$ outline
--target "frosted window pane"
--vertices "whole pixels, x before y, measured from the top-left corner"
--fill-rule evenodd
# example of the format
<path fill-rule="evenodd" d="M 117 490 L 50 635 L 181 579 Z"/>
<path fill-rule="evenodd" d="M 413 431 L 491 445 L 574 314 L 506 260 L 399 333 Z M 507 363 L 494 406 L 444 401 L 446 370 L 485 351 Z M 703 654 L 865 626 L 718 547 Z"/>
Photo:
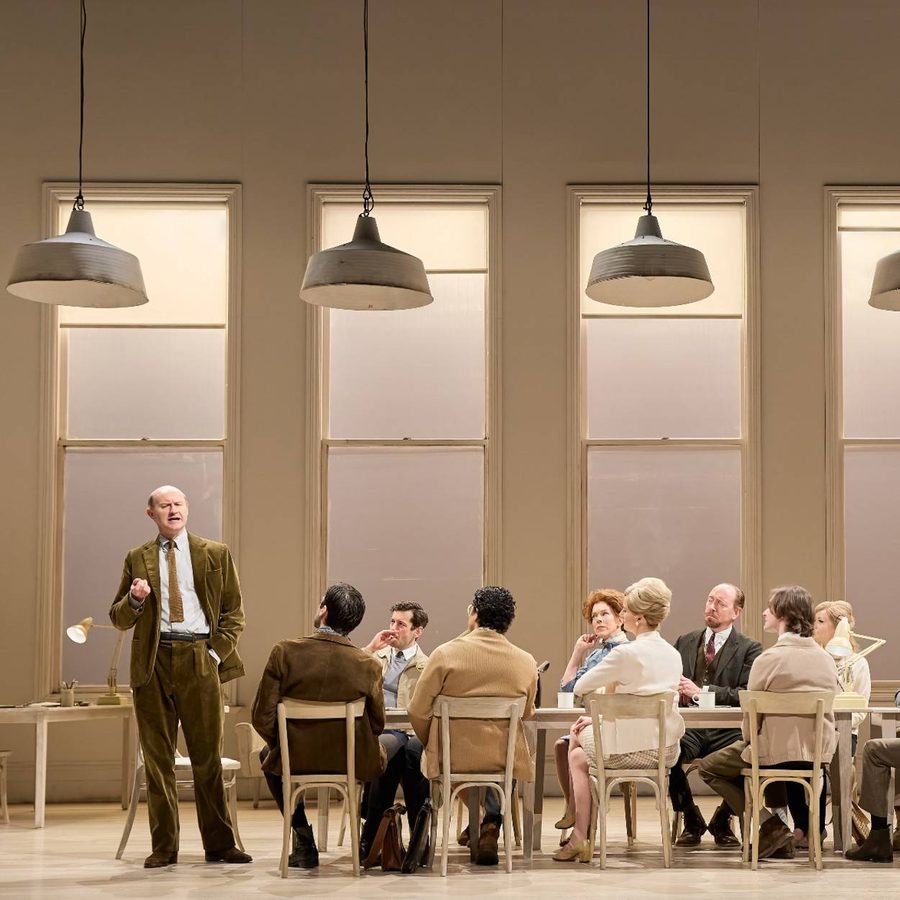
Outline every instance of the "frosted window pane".
<path fill-rule="evenodd" d="M 395 203 L 378 201 L 374 213 L 382 242 L 420 258 L 428 270 L 485 270 L 487 266 L 487 207 L 483 204 Z M 323 207 L 322 249 L 349 242 L 362 206 L 355 198 L 352 202 L 327 202 Z"/>
<path fill-rule="evenodd" d="M 841 206 L 838 210 L 838 228 L 857 227 L 871 228 L 875 227 L 900 229 L 900 206 L 892 205 L 881 205 L 868 207 L 855 205 L 849 206 Z"/>
<path fill-rule="evenodd" d="M 68 347 L 68 436 L 73 438 L 128 439 L 214 439 L 224 437 L 225 413 L 225 367 L 226 333 L 224 329 L 140 329 L 118 328 L 98 329 L 76 328 L 63 331 Z"/>
<path fill-rule="evenodd" d="M 435 302 L 423 308 L 405 311 L 330 312 L 330 436 L 340 438 L 484 438 L 485 407 L 485 274 L 445 274 L 430 276 Z"/>
<path fill-rule="evenodd" d="M 89 207 L 97 236 L 139 257 L 150 303 L 138 307 L 108 310 L 67 307 L 59 307 L 59 323 L 100 324 L 225 324 L 228 304 L 228 242 L 227 211 L 223 204 L 191 204 L 97 201 L 91 200 Z M 65 231 L 71 204 L 60 204 L 60 231 Z"/>
<path fill-rule="evenodd" d="M 900 581 L 900 530 L 897 526 L 897 497 L 900 493 L 900 448 L 845 448 L 844 467 L 846 599 L 852 603 L 858 630 L 862 633 L 887 638 L 888 644 L 886 650 L 875 652 L 868 657 L 873 679 L 893 679 L 897 678 L 896 649 L 900 644 L 900 619 L 896 614 L 896 586 Z M 839 595 L 833 599 L 845 599 Z"/>
<path fill-rule="evenodd" d="M 741 458 L 739 449 L 638 448 L 630 449 L 595 449 L 588 452 L 588 588 L 613 587 L 621 590 L 644 576 L 660 576 L 674 592 L 671 611 L 661 630 L 669 641 L 686 632 L 703 626 L 703 607 L 710 588 L 723 581 L 739 583 L 741 568 Z"/>
<path fill-rule="evenodd" d="M 678 438 L 735 438 L 740 436 L 741 400 L 741 319 L 584 319 L 586 338 L 588 437 L 601 439 Z"/>
<path fill-rule="evenodd" d="M 842 283 L 842 309 L 844 433 L 847 437 L 900 437 L 900 355 L 896 352 L 900 342 L 900 315 L 872 308 L 868 304 L 876 262 L 882 257 L 900 249 L 900 233 L 866 232 L 844 232 L 840 236 Z"/>
<path fill-rule="evenodd" d="M 328 453 L 328 582 L 345 581 L 357 586 L 366 600 L 367 613 L 355 640 L 365 644 L 376 630 L 387 627 L 389 607 L 396 602 L 413 599 L 423 605 L 431 620 L 421 642 L 427 651 L 460 634 L 465 629 L 465 609 L 483 578 L 483 452 L 479 449 L 388 448 L 358 449 L 337 448 Z"/>
<path fill-rule="evenodd" d="M 65 680 L 77 679 L 81 684 L 105 684 L 116 635 L 113 631 L 98 628 L 90 633 L 87 644 L 77 645 L 65 638 L 65 628 L 90 615 L 97 624 L 109 624 L 108 610 L 116 595 L 126 551 L 152 538 L 156 532 L 151 520 L 144 514 L 149 493 L 161 484 L 174 484 L 185 492 L 189 501 L 189 531 L 213 539 L 221 539 L 223 466 L 221 450 L 160 451 L 128 450 L 103 451 L 75 449 L 66 452 L 64 478 L 63 553 L 62 676 Z M 119 668 L 119 685 L 129 684 L 130 635 L 126 636 Z"/>
<path fill-rule="evenodd" d="M 694 247 L 704 253 L 715 289 L 710 297 L 702 301 L 668 309 L 665 314 L 682 317 L 716 314 L 743 314 L 746 290 L 746 251 L 745 212 L 743 204 L 698 204 L 654 202 L 654 214 L 658 216 L 664 238 Z M 632 239 L 639 216 L 643 213 L 641 200 L 628 204 L 586 203 L 582 205 L 580 219 L 580 239 L 579 282 L 583 313 L 591 315 L 614 315 L 626 312 L 630 315 L 651 315 L 659 311 L 652 309 L 625 309 L 593 301 L 584 294 L 594 257 L 600 251 Z"/>

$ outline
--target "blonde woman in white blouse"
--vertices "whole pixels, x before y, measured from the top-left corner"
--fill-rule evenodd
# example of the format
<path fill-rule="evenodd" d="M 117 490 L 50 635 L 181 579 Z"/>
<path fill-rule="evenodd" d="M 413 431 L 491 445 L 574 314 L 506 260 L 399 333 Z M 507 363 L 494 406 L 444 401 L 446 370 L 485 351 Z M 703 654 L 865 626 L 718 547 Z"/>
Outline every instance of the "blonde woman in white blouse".
<path fill-rule="evenodd" d="M 677 708 L 678 686 L 683 670 L 680 654 L 659 635 L 658 628 L 669 612 L 672 592 L 659 578 L 645 578 L 625 590 L 624 627 L 636 640 L 622 645 L 579 679 L 574 686 L 575 694 L 584 695 L 602 687 L 620 694 L 650 695 L 670 691 L 674 693 L 673 704 L 666 721 L 666 764 L 671 766 L 678 757 L 680 739 L 686 728 Z M 581 716 L 572 727 L 569 758 L 575 808 L 575 825 L 568 843 L 553 856 L 554 860 L 590 862 L 588 836 L 591 802 L 589 768 L 597 760 L 590 716 Z M 658 761 L 659 732 L 656 719 L 624 719 L 620 721 L 606 721 L 601 724 L 605 768 L 653 767 Z"/>

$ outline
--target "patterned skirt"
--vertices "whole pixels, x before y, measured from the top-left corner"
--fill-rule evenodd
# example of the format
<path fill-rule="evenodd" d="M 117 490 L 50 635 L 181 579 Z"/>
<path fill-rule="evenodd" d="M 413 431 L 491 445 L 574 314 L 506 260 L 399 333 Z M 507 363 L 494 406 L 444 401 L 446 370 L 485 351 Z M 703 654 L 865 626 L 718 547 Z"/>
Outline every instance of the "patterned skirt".
<path fill-rule="evenodd" d="M 658 765 L 658 751 L 654 749 L 649 749 L 611 755 L 604 757 L 604 767 L 610 769 L 652 768 Z M 596 767 L 596 754 L 593 730 L 589 725 L 579 734 L 579 740 L 587 756 L 590 767 Z M 678 757 L 681 744 L 677 743 L 666 748 L 665 766 L 672 767 Z"/>

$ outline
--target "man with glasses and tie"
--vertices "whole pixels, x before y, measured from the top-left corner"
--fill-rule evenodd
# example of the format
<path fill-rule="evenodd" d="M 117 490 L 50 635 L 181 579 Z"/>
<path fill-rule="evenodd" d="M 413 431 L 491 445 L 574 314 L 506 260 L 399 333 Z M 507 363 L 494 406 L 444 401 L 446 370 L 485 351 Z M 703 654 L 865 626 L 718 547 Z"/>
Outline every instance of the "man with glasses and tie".
<path fill-rule="evenodd" d="M 393 804 L 398 786 L 402 783 L 410 830 L 428 795 L 429 785 L 421 770 L 422 744 L 414 734 L 395 730 L 385 730 L 379 739 L 386 752 L 388 763 L 384 773 L 368 785 L 364 805 L 365 823 L 361 835 L 361 858 L 364 862 L 371 848 L 383 814 Z M 429 659 L 417 643 L 428 623 L 428 615 L 418 602 L 404 601 L 392 605 L 389 628 L 377 633 L 364 649 L 373 654 L 381 663 L 384 681 L 384 704 L 386 708 L 407 708 L 420 675 Z"/>
<path fill-rule="evenodd" d="M 236 848 L 225 799 L 220 752 L 223 730 L 222 684 L 245 673 L 236 646 L 244 626 L 241 591 L 233 559 L 226 545 L 187 533 L 188 502 L 183 492 L 171 484 L 157 488 L 149 497 L 146 512 L 158 529 L 158 536 L 127 553 L 120 586 L 110 610 L 110 620 L 120 630 L 136 629 L 131 645 L 131 686 L 145 768 L 152 852 L 143 865 L 150 869 L 177 863 L 179 843 L 178 808 L 174 766 L 178 724 L 180 720 L 192 766 L 198 820 L 207 862 L 250 863 L 251 857 Z"/>
<path fill-rule="evenodd" d="M 700 692 L 714 692 L 716 706 L 739 706 L 739 691 L 746 689 L 752 664 L 762 651 L 761 644 L 739 633 L 734 627 L 744 607 L 744 593 L 734 584 L 724 583 L 716 586 L 709 593 L 705 608 L 705 628 L 682 635 L 673 644 L 682 656 L 683 674 L 679 686 L 680 706 L 692 706 Z M 677 847 L 693 847 L 700 844 L 704 831 L 709 830 L 718 848 L 733 849 L 742 846 L 730 827 L 732 812 L 725 803 L 718 807 L 708 826 L 694 800 L 683 765 L 719 750 L 742 738 L 739 729 L 688 729 L 682 738 L 680 758 L 670 770 L 669 791 L 674 811 L 683 813 L 684 829 L 676 841 Z"/>

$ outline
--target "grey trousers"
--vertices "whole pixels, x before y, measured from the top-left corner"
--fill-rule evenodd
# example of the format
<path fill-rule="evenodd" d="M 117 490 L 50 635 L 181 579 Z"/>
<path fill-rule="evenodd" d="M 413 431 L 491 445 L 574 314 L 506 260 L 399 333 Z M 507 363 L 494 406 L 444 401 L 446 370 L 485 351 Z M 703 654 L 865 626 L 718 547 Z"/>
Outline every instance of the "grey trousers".
<path fill-rule="evenodd" d="M 890 811 L 887 795 L 892 769 L 900 768 L 900 739 L 876 739 L 867 741 L 864 748 L 860 805 L 871 814 L 888 818 Z"/>

